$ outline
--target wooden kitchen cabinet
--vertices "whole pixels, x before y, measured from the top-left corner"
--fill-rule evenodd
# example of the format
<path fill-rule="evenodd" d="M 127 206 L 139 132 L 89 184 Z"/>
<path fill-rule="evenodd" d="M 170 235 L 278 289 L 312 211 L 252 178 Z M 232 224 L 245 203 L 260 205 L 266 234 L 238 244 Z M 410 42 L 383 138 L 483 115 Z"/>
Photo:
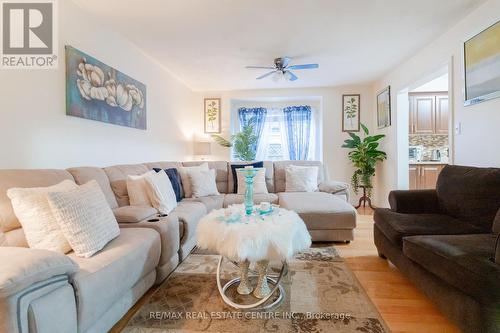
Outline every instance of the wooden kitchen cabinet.
<path fill-rule="evenodd" d="M 436 134 L 448 134 L 449 132 L 449 104 L 448 95 L 437 95 L 436 98 L 436 128 L 435 130 Z"/>
<path fill-rule="evenodd" d="M 435 189 L 438 177 L 445 165 L 443 164 L 410 164 L 409 167 L 409 189 Z"/>
<path fill-rule="evenodd" d="M 448 134 L 448 112 L 449 108 L 448 101 L 448 93 L 409 93 L 409 100 L 410 109 L 409 120 L 409 134 Z"/>
<path fill-rule="evenodd" d="M 418 166 L 416 165 L 410 165 L 409 168 L 409 189 L 417 189 L 418 187 L 418 177 L 419 179 L 418 170 Z"/>

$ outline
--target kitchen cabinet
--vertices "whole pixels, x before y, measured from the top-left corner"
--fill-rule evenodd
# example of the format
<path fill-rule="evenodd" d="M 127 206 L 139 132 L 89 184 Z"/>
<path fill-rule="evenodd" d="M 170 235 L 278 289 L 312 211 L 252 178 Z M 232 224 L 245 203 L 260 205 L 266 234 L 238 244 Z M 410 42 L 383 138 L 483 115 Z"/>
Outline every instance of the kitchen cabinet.
<path fill-rule="evenodd" d="M 447 93 L 409 93 L 409 100 L 410 111 L 409 118 L 409 134 L 448 134 L 448 97 Z"/>
<path fill-rule="evenodd" d="M 444 168 L 445 164 L 409 164 L 409 189 L 435 189 L 438 177 L 443 168 Z"/>
<path fill-rule="evenodd" d="M 448 119 L 449 115 L 449 101 L 447 95 L 437 95 L 436 98 L 436 128 L 435 130 L 436 134 L 449 134 L 449 123 Z"/>

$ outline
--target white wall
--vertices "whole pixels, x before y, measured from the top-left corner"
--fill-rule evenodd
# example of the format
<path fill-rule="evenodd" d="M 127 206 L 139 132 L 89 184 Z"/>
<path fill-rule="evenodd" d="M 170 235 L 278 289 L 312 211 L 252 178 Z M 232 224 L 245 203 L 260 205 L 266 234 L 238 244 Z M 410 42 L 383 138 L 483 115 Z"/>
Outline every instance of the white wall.
<path fill-rule="evenodd" d="M 221 97 L 222 106 L 222 135 L 226 137 L 230 135 L 231 118 L 230 114 L 231 106 L 231 100 L 241 100 L 277 97 L 281 97 L 287 99 L 294 98 L 298 100 L 302 100 L 308 97 L 315 97 L 321 99 L 323 125 L 322 127 L 323 149 L 323 159 L 331 179 L 339 180 L 349 182 L 353 171 L 353 169 L 347 157 L 347 150 L 340 147 L 348 136 L 347 133 L 342 132 L 342 94 L 361 94 L 361 122 L 367 124 L 373 124 L 374 107 L 373 102 L 374 97 L 371 83 L 362 85 L 318 88 L 249 90 L 214 92 L 205 92 L 201 94 L 205 97 Z M 216 143 L 212 144 L 213 159 L 219 159 L 226 160 L 230 157 L 228 148 L 219 147 Z"/>
<path fill-rule="evenodd" d="M 90 16 L 71 1 L 59 1 L 59 68 L 55 70 L 0 70 L 0 168 L 63 168 L 71 166 L 90 165 L 103 166 L 121 163 L 132 163 L 156 160 L 180 160 L 189 158 L 192 153 L 192 139 L 194 132 L 202 131 L 202 105 L 199 101 L 199 95 L 192 92 L 141 51 L 118 34 L 100 25 Z M 144 131 L 65 115 L 65 73 L 64 44 L 71 45 L 140 81 L 147 86 L 147 105 L 148 129 Z"/>
<path fill-rule="evenodd" d="M 462 133 L 451 138 L 453 144 L 454 164 L 480 166 L 500 166 L 500 155 L 497 150 L 500 145 L 500 133 L 497 128 L 500 123 L 500 99 L 491 100 L 473 106 L 463 107 L 463 59 L 462 50 L 464 41 L 496 22 L 500 19 L 500 0 L 490 0 L 472 12 L 464 19 L 444 34 L 422 49 L 418 53 L 376 82 L 374 86 L 374 93 L 391 84 L 393 109 L 393 124 L 398 123 L 397 92 L 409 88 L 415 88 L 414 83 L 420 83 L 425 78 L 451 62 L 450 92 L 453 103 L 451 104 L 454 114 L 451 120 L 454 124 L 462 123 Z M 380 166 L 377 172 L 376 204 L 380 206 L 387 206 L 387 196 L 390 190 L 402 186 L 398 184 L 397 147 L 397 130 L 395 125 L 378 131 L 387 135 L 387 139 L 382 147 L 389 153 L 389 159 Z"/>

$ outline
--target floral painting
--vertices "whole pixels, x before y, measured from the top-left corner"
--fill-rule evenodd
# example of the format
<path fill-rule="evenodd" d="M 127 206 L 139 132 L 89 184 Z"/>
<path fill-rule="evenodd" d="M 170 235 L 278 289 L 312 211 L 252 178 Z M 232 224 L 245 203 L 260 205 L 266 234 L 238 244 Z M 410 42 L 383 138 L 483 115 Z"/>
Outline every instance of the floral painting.
<path fill-rule="evenodd" d="M 360 94 L 350 94 L 348 95 L 343 95 L 343 113 L 342 132 L 360 132 Z"/>
<path fill-rule="evenodd" d="M 204 123 L 205 133 L 220 133 L 221 129 L 220 108 L 221 102 L 220 98 L 205 98 L 204 103 Z"/>
<path fill-rule="evenodd" d="M 146 86 L 140 82 L 80 51 L 70 46 L 66 46 L 66 114 L 72 116 L 145 130 L 147 126 L 146 109 Z"/>

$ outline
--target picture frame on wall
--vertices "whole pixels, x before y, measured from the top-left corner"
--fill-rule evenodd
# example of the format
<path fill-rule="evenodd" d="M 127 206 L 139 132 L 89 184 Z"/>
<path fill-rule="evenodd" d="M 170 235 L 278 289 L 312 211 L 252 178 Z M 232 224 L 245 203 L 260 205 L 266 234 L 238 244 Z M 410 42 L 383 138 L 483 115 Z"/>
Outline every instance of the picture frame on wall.
<path fill-rule="evenodd" d="M 343 94 L 342 97 L 342 132 L 360 132 L 360 94 Z"/>
<path fill-rule="evenodd" d="M 390 85 L 385 88 L 377 94 L 377 124 L 379 129 L 391 126 L 391 106 Z"/>
<path fill-rule="evenodd" d="M 464 106 L 476 104 L 491 99 L 500 97 L 500 21 L 499 21 L 464 42 L 464 80 L 465 84 L 464 91 Z"/>
<path fill-rule="evenodd" d="M 146 96 L 147 92 L 146 85 L 116 69 L 102 62 L 90 55 L 67 44 L 65 48 L 66 66 L 66 115 L 96 121 L 143 130 L 147 130 L 147 103 Z"/>
<path fill-rule="evenodd" d="M 207 134 L 212 134 L 221 133 L 221 98 L 204 98 L 204 132 Z"/>

